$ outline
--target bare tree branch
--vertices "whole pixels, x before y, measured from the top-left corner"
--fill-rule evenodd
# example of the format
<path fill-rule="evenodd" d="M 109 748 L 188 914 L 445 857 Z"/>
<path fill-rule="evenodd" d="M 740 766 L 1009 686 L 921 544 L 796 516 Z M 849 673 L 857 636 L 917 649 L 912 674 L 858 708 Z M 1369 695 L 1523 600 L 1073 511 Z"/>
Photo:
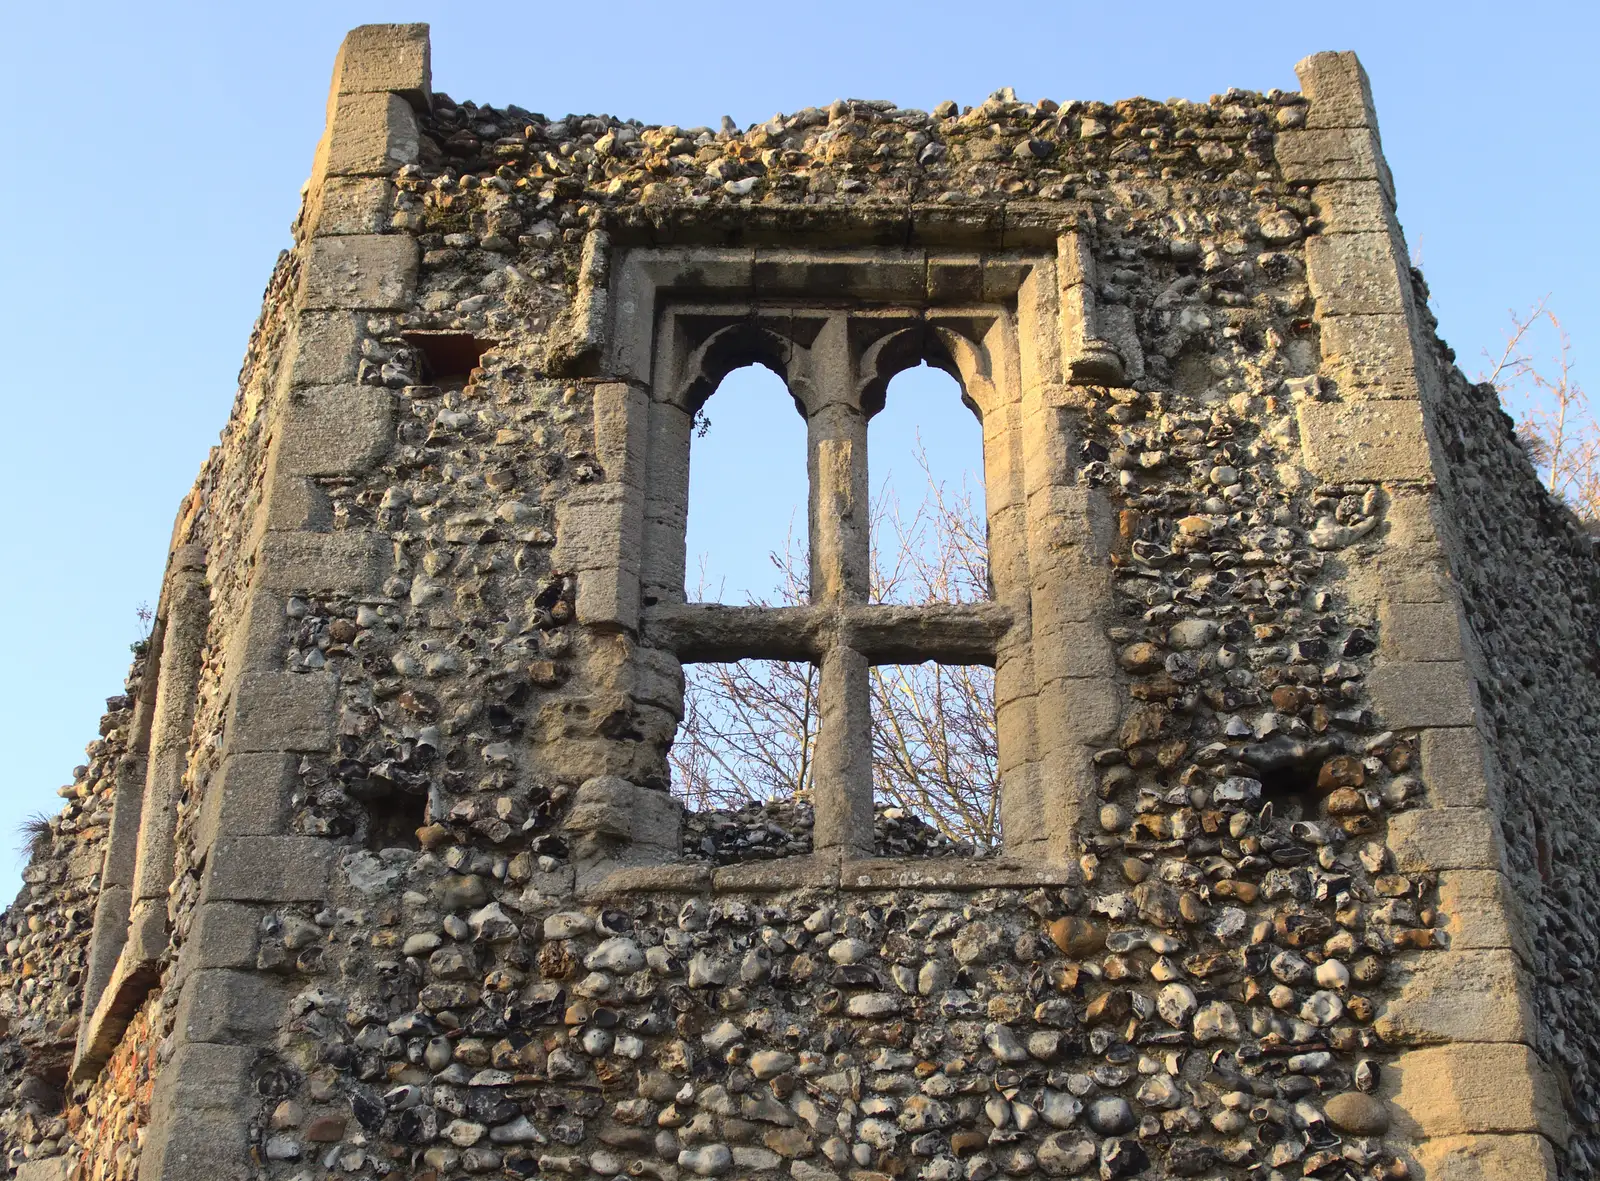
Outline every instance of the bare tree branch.
<path fill-rule="evenodd" d="M 1574 378 L 1571 341 L 1560 319 L 1549 308 L 1547 295 L 1522 316 L 1511 313 L 1512 326 L 1504 350 L 1481 379 L 1495 386 L 1507 408 L 1517 419 L 1517 436 L 1547 487 L 1587 523 L 1600 522 L 1600 427 L 1591 411 L 1585 392 Z M 1530 339 L 1540 330 L 1554 334 L 1556 352 L 1540 361 L 1530 354 Z"/>

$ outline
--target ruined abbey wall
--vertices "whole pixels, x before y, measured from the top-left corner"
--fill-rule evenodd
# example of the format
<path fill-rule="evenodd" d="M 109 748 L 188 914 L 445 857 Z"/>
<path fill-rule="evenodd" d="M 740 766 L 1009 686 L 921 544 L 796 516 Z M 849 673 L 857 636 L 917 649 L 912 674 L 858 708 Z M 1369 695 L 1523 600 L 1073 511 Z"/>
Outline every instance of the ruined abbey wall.
<path fill-rule="evenodd" d="M 969 110 L 844 101 L 747 128 L 687 129 L 480 106 L 431 91 L 425 26 L 368 26 L 345 40 L 294 245 L 274 271 L 227 429 L 181 509 L 156 625 L 0 930 L 0 1168 L 26 1181 L 54 1178 L 596 1176 L 979 1180 L 1003 1177 L 1590 1177 L 1595 1154 L 1583 783 L 1594 766 L 1594 560 L 1588 539 L 1539 487 L 1490 391 L 1467 384 L 1438 340 L 1400 234 L 1364 75 L 1348 53 L 1302 62 L 1303 93 L 1228 93 L 1205 103 L 1023 103 L 1006 91 Z M 777 614 L 685 603 L 682 536 L 692 416 L 727 371 L 757 361 L 781 373 L 808 425 L 812 606 Z M 926 360 L 955 374 L 983 422 L 993 602 L 944 608 L 879 608 L 863 598 L 865 424 L 893 373 Z M 783 852 L 687 841 L 664 761 L 681 713 L 683 663 L 750 656 L 813 660 L 823 669 L 818 791 Z M 925 659 L 995 665 L 1005 848 L 995 859 L 887 845 L 861 777 L 861 680 L 870 662 Z"/>

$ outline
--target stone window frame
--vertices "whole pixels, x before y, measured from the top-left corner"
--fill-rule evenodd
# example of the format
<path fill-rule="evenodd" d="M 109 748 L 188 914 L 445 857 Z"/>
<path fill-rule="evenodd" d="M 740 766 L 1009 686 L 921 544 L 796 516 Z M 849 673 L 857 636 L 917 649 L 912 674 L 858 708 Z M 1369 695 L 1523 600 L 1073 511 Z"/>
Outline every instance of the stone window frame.
<path fill-rule="evenodd" d="M 606 476 L 566 506 L 569 528 L 588 538 L 571 554 L 580 623 L 635 634 L 654 665 L 729 659 L 806 659 L 821 668 L 813 857 L 859 862 L 872 856 L 872 782 L 868 750 L 868 664 L 934 661 L 995 666 L 1003 849 L 1007 860 L 1074 863 L 1079 825 L 1095 795 L 1092 755 L 1113 733 L 1120 711 L 1109 646 L 1096 615 L 1109 600 L 1109 503 L 1077 480 L 1077 441 L 1071 418 L 1089 384 L 1120 385 L 1141 360 L 1124 330 L 1113 345 L 1100 329 L 1087 212 L 1058 207 L 1013 226 L 965 226 L 941 209 L 882 246 L 882 227 L 782 227 L 782 246 L 702 244 L 657 225 L 631 243 L 597 229 L 586 245 L 567 356 L 587 358 L 596 387 L 596 450 Z M 694 412 L 728 372 L 755 361 L 778 372 L 807 420 L 812 602 L 800 608 L 762 609 L 685 602 L 684 581 L 690 429 Z M 925 360 L 953 374 L 982 421 L 993 600 L 916 608 L 866 603 L 867 536 L 865 430 L 893 375 Z M 649 860 L 681 856 L 674 842 Z"/>

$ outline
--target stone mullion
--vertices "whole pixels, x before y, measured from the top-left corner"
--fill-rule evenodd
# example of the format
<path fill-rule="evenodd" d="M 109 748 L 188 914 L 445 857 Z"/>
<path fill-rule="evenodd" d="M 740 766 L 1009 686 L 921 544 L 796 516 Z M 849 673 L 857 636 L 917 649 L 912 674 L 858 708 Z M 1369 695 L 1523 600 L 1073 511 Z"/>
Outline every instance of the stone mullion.
<path fill-rule="evenodd" d="M 820 719 L 814 750 L 813 801 L 814 811 L 813 846 L 818 853 L 841 852 L 848 856 L 869 854 L 873 844 L 873 796 L 871 746 L 870 682 L 871 668 L 865 656 L 840 642 L 830 645 L 821 657 L 818 696 Z"/>
<path fill-rule="evenodd" d="M 849 347 L 848 316 L 832 316 L 809 352 L 808 440 L 810 579 L 812 605 L 840 613 L 819 659 L 819 722 L 814 751 L 813 800 L 815 819 L 812 841 L 817 852 L 866 853 L 872 848 L 872 782 L 870 748 L 870 667 L 866 656 L 849 645 L 842 612 L 867 601 L 870 593 L 870 524 L 868 512 L 867 421 L 855 396 L 855 363 Z"/>

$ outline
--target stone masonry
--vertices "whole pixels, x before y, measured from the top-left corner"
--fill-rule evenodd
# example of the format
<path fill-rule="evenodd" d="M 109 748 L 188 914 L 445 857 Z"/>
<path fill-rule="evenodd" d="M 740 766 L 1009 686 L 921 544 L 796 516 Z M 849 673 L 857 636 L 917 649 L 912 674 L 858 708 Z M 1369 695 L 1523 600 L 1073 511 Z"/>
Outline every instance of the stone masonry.
<path fill-rule="evenodd" d="M 1467 383 L 1436 336 L 1421 276 L 1409 267 L 1364 72 L 1348 52 L 1302 61 L 1300 93 L 1230 91 L 1207 102 L 1026 103 L 1004 89 L 972 109 L 844 100 L 747 127 L 682 128 L 459 102 L 431 88 L 426 25 L 362 26 L 344 40 L 294 241 L 273 272 L 227 426 L 180 510 L 156 621 L 0 924 L 0 1175 L 31 1181 L 518 1177 L 906 1181 L 1073 1177 L 1573 1179 L 1596 1176 L 1600 1001 L 1594 921 L 1600 842 L 1582 804 L 1600 769 L 1600 586 L 1590 537 L 1539 485 L 1490 389 Z M 808 437 L 810 604 L 782 611 L 686 601 L 684 537 L 693 418 L 730 370 L 759 362 L 783 377 Z M 983 427 L 992 599 L 919 608 L 868 601 L 867 425 L 894 374 L 925 361 L 952 373 Z M 1004 851 L 983 859 L 874 808 L 866 742 L 870 667 L 927 660 L 994 667 Z M 684 664 L 751 658 L 811 661 L 821 671 L 816 790 L 810 800 L 686 817 L 665 762 L 682 714 Z"/>

